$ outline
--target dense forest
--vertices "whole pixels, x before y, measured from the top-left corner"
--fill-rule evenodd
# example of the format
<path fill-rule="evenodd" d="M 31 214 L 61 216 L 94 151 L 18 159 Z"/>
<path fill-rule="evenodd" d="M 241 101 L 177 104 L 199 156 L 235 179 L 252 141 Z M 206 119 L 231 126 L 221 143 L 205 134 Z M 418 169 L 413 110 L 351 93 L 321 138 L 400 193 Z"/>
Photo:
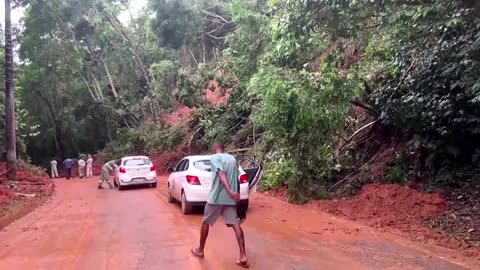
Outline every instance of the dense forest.
<path fill-rule="evenodd" d="M 151 154 L 178 151 L 203 152 L 215 141 L 225 142 L 231 148 L 246 148 L 267 166 L 263 188 L 288 187 L 288 196 L 292 201 L 303 202 L 309 199 L 330 197 L 333 192 L 353 192 L 366 182 L 385 181 L 399 183 L 420 182 L 432 187 L 457 184 L 477 172 L 480 151 L 480 2 L 473 0 L 150 0 L 140 13 L 128 12 L 134 0 L 24 0 L 25 12 L 22 24 L 16 32 L 18 59 L 16 68 L 18 140 L 19 156 L 44 166 L 53 158 L 73 157 L 83 153 L 100 153 L 107 158 L 132 153 Z M 189 115 L 179 121 L 167 121 L 165 116 L 186 107 Z M 205 95 L 208 91 L 225 98 L 222 102 L 209 102 Z M 127 23 L 119 19 L 120 14 L 131 14 Z"/>

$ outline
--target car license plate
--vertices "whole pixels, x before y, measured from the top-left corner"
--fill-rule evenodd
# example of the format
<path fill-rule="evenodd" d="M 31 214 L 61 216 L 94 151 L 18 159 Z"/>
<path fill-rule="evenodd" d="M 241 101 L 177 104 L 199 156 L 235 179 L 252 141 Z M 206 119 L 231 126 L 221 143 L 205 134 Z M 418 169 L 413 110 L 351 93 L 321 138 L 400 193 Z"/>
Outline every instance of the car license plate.
<path fill-rule="evenodd" d="M 145 178 L 134 178 L 131 180 L 136 181 L 145 181 Z"/>

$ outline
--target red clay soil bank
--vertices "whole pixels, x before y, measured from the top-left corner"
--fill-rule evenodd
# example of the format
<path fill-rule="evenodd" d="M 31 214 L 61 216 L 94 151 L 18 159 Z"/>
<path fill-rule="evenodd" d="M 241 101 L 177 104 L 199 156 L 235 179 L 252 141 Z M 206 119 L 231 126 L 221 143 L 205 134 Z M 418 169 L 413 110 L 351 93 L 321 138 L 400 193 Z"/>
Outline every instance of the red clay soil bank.
<path fill-rule="evenodd" d="M 444 214 L 448 209 L 448 205 L 439 193 L 422 193 L 409 187 L 392 184 L 371 184 L 363 187 L 358 196 L 353 199 L 349 200 L 315 201 L 310 203 L 310 207 L 318 208 L 324 211 L 366 224 L 373 227 L 386 230 L 390 232 L 401 234 L 411 239 L 431 243 L 450 248 L 463 250 L 467 255 L 474 256 L 480 255 L 480 250 L 472 247 L 461 240 L 453 238 L 442 231 L 429 228 L 428 221 L 433 218 Z"/>
<path fill-rule="evenodd" d="M 5 186 L 0 185 L 0 194 L 3 194 L 3 196 L 10 196 L 7 194 L 14 194 L 15 192 L 26 193 L 34 193 L 41 192 L 45 189 L 47 189 L 53 185 L 47 174 L 41 176 L 33 174 L 32 172 L 23 170 L 19 167 L 17 170 L 17 174 L 16 181 L 13 185 L 17 186 L 13 189 L 8 188 Z M 0 183 L 7 184 L 6 173 L 6 166 L 5 162 L 0 162 L 0 176 L 1 180 Z"/>
<path fill-rule="evenodd" d="M 421 193 L 409 187 L 391 184 L 371 184 L 363 187 L 359 195 L 354 200 L 339 200 L 315 202 L 322 209 L 329 212 L 346 216 L 354 220 L 359 220 L 366 221 L 369 225 L 378 226 L 398 226 L 404 224 L 410 224 L 414 221 L 439 215 L 443 213 L 447 210 L 447 205 L 440 195 L 436 193 L 429 194 Z"/>
<path fill-rule="evenodd" d="M 31 172 L 22 170 L 21 168 L 18 168 L 17 173 L 17 180 L 13 184 L 13 188 L 6 186 L 7 182 L 5 173 L 6 171 L 6 164 L 0 161 L 0 228 L 4 227 L 16 219 L 20 218 L 40 205 L 53 193 L 54 184 L 53 183 L 46 174 L 42 176 L 35 175 Z M 26 194 L 34 194 L 34 197 L 30 197 L 19 195 L 19 193 Z"/>
<path fill-rule="evenodd" d="M 1 188 L 0 189 L 0 207 L 10 204 L 14 197 L 14 193 L 11 191 L 3 187 Z"/>

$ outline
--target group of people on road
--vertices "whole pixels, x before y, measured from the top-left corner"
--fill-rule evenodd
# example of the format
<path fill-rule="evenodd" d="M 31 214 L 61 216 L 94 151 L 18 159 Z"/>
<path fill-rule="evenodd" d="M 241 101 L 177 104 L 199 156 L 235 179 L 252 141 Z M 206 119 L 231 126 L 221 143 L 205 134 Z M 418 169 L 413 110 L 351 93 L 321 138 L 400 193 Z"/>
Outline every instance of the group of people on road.
<path fill-rule="evenodd" d="M 65 172 L 65 177 L 68 181 L 73 178 L 73 171 L 75 166 L 79 167 L 78 168 L 78 175 L 80 179 L 93 177 L 93 157 L 89 154 L 84 160 L 81 156 L 77 159 L 67 158 L 63 161 L 63 164 Z M 109 180 L 110 173 L 117 168 L 120 164 L 121 160 L 113 160 L 108 162 L 103 165 L 98 185 L 98 188 L 101 189 L 104 182 L 106 182 L 110 188 L 114 187 Z M 58 164 L 57 160 L 53 159 L 50 163 L 50 170 L 51 178 L 59 178 L 58 168 Z"/>
<path fill-rule="evenodd" d="M 75 164 L 78 168 L 78 174 L 80 179 L 87 177 L 93 177 L 93 159 L 91 155 L 87 155 L 85 160 L 81 157 L 77 159 L 68 158 L 63 161 L 63 165 L 65 170 L 65 177 L 68 181 L 73 178 L 73 174 L 72 174 Z M 51 167 L 50 170 L 52 178 L 59 178 L 58 168 L 58 164 L 57 160 L 53 159 L 50 163 Z"/>

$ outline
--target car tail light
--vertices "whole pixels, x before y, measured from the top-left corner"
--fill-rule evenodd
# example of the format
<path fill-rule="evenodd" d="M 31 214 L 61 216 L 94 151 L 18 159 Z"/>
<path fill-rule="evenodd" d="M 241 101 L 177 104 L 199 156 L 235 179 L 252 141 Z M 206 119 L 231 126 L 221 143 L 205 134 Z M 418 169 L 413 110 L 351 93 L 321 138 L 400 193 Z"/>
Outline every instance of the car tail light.
<path fill-rule="evenodd" d="M 200 182 L 198 177 L 197 176 L 193 176 L 187 175 L 186 178 L 187 182 L 192 185 L 200 185 Z"/>
<path fill-rule="evenodd" d="M 124 167 L 120 167 L 119 170 L 120 173 L 126 173 L 126 169 Z"/>
<path fill-rule="evenodd" d="M 239 179 L 240 181 L 240 183 L 248 183 L 248 175 L 246 174 L 242 174 Z"/>
<path fill-rule="evenodd" d="M 150 171 L 155 171 L 156 169 L 154 165 L 153 165 L 150 167 Z"/>

